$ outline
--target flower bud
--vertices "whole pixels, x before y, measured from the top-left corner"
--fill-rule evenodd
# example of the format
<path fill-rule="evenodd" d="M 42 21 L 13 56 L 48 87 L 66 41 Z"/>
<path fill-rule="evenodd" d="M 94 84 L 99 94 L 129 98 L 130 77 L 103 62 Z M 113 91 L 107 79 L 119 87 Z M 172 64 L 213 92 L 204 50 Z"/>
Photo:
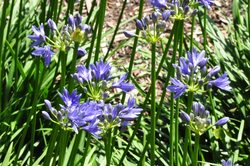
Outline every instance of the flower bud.
<path fill-rule="evenodd" d="M 80 14 L 78 13 L 76 16 L 76 25 L 77 27 L 81 24 L 82 20 L 82 18 Z"/>
<path fill-rule="evenodd" d="M 152 20 L 154 24 L 157 22 L 158 17 L 158 13 L 157 12 L 153 12 L 152 15 Z"/>
<path fill-rule="evenodd" d="M 161 27 L 161 23 L 157 23 L 156 26 L 156 31 L 159 31 Z"/>
<path fill-rule="evenodd" d="M 78 49 L 78 55 L 82 57 L 86 54 L 86 50 L 80 47 Z"/>
<path fill-rule="evenodd" d="M 178 7 L 178 11 L 180 14 L 184 14 L 184 11 L 182 7 Z"/>
<path fill-rule="evenodd" d="M 198 102 L 194 102 L 192 106 L 192 110 L 193 110 L 195 116 L 197 116 L 199 111 L 199 106 Z"/>
<path fill-rule="evenodd" d="M 190 63 L 188 65 L 190 71 L 192 72 L 193 70 L 193 65 L 194 64 Z"/>
<path fill-rule="evenodd" d="M 82 28 L 82 29 L 85 33 L 85 35 L 88 35 L 91 29 L 91 27 L 89 26 L 90 25 L 84 24 Z"/>
<path fill-rule="evenodd" d="M 191 15 L 191 17 L 193 17 L 198 13 L 198 9 L 194 9 Z"/>
<path fill-rule="evenodd" d="M 142 32 L 142 36 L 145 38 L 147 38 L 147 33 L 144 29 Z"/>
<path fill-rule="evenodd" d="M 173 10 L 175 9 L 175 5 L 173 4 L 172 3 L 170 7 L 172 11 Z"/>
<path fill-rule="evenodd" d="M 180 118 L 181 118 L 183 122 L 190 122 L 190 118 L 189 115 L 182 111 L 178 114 L 180 114 Z"/>
<path fill-rule="evenodd" d="M 63 34 L 68 37 L 71 37 L 68 31 L 64 31 Z"/>
<path fill-rule="evenodd" d="M 53 37 L 54 42 L 55 41 L 59 38 L 55 35 Z"/>
<path fill-rule="evenodd" d="M 46 111 L 42 111 L 42 114 L 44 118 L 48 120 L 52 120 L 50 116 Z"/>
<path fill-rule="evenodd" d="M 72 39 L 75 43 L 76 42 L 80 43 L 82 41 L 84 36 L 82 32 L 78 27 L 76 31 L 74 31 Z"/>
<path fill-rule="evenodd" d="M 190 75 L 186 74 L 184 80 L 185 78 L 185 82 L 188 83 L 189 81 L 189 76 Z"/>
<path fill-rule="evenodd" d="M 184 15 L 186 15 L 189 11 L 189 6 L 185 6 L 184 9 Z"/>
<path fill-rule="evenodd" d="M 208 73 L 212 76 L 218 74 L 220 71 L 220 66 L 216 66 Z"/>
<path fill-rule="evenodd" d="M 222 126 L 228 122 L 229 121 L 229 117 L 225 117 L 223 118 L 222 118 L 215 123 L 214 125 L 217 126 Z"/>
<path fill-rule="evenodd" d="M 105 80 L 103 80 L 102 85 L 103 90 L 104 89 L 107 88 L 107 81 Z"/>
<path fill-rule="evenodd" d="M 164 30 L 166 27 L 166 21 L 162 21 L 161 24 L 160 30 L 163 31 L 164 31 Z"/>
<path fill-rule="evenodd" d="M 137 35 L 128 31 L 123 31 L 124 35 L 128 38 L 131 38 L 136 36 Z"/>
<path fill-rule="evenodd" d="M 165 12 L 164 10 L 162 14 L 163 20 L 168 21 L 169 18 L 171 14 L 171 11 L 169 10 L 165 10 Z"/>
<path fill-rule="evenodd" d="M 136 20 L 136 26 L 139 30 L 143 30 L 143 25 L 141 21 L 140 20 Z"/>
<path fill-rule="evenodd" d="M 108 93 L 106 92 L 104 92 L 103 97 L 104 101 L 107 97 L 108 99 Z"/>
<path fill-rule="evenodd" d="M 83 90 L 84 93 L 87 93 L 88 91 L 86 87 L 84 87 Z"/>
<path fill-rule="evenodd" d="M 211 74 L 210 73 L 206 76 L 205 81 L 205 82 L 209 81 L 211 78 Z"/>
<path fill-rule="evenodd" d="M 188 3 L 189 5 L 189 0 L 184 0 L 183 2 L 183 6 L 184 8 L 187 7 Z"/>
<path fill-rule="evenodd" d="M 52 112 L 56 117 L 57 113 L 57 110 L 53 108 L 52 107 Z"/>
<path fill-rule="evenodd" d="M 206 125 L 209 126 L 211 125 L 211 119 L 206 119 Z"/>
<path fill-rule="evenodd" d="M 199 104 L 199 116 L 202 117 L 204 116 L 205 112 L 205 107 L 201 104 Z"/>
<path fill-rule="evenodd" d="M 57 30 L 57 27 L 54 21 L 50 19 L 48 21 L 48 25 L 51 30 Z"/>
<path fill-rule="evenodd" d="M 176 11 L 175 10 L 171 10 L 171 14 L 173 17 L 176 13 Z"/>
<path fill-rule="evenodd" d="M 210 114 L 209 115 L 209 111 L 206 110 L 204 116 L 206 118 L 208 118 Z"/>
<path fill-rule="evenodd" d="M 63 25 L 62 30 L 63 31 L 68 31 L 68 27 L 65 25 Z"/>
<path fill-rule="evenodd" d="M 66 53 L 67 52 L 72 48 L 70 46 L 66 46 L 65 49 Z"/>
<path fill-rule="evenodd" d="M 60 122 L 60 126 L 63 127 L 64 127 L 64 123 L 62 122 Z"/>
<path fill-rule="evenodd" d="M 68 19 L 69 25 L 72 29 L 73 31 L 75 28 L 75 23 L 73 15 L 70 14 L 69 17 L 69 21 Z"/>
<path fill-rule="evenodd" d="M 147 28 L 147 23 L 146 25 L 145 21 L 143 17 L 141 20 L 143 27 L 144 30 L 148 29 Z"/>
<path fill-rule="evenodd" d="M 102 97 L 104 94 L 104 93 L 101 89 L 100 94 Z"/>
<path fill-rule="evenodd" d="M 204 66 L 201 70 L 201 77 L 205 77 L 207 69 L 206 70 L 206 66 Z"/>
<path fill-rule="evenodd" d="M 57 119 L 60 121 L 62 121 L 62 114 L 59 110 L 57 114 Z"/>
<path fill-rule="evenodd" d="M 190 113 L 190 118 L 192 122 L 194 119 L 194 114 L 192 113 Z"/>
<path fill-rule="evenodd" d="M 202 128 L 204 124 L 203 123 L 202 119 L 199 119 L 197 123 L 197 127 L 200 128 Z"/>
<path fill-rule="evenodd" d="M 150 27 L 150 31 L 154 31 L 154 26 L 153 23 Z"/>
<path fill-rule="evenodd" d="M 179 80 L 181 80 L 182 70 L 180 66 L 179 65 L 176 69 L 176 73 L 178 81 Z"/>
<path fill-rule="evenodd" d="M 150 21 L 150 16 L 148 14 L 144 19 L 145 24 L 148 25 L 149 25 Z"/>
<path fill-rule="evenodd" d="M 52 108 L 51 102 L 48 100 L 44 100 L 46 108 L 50 111 L 54 110 Z"/>
<path fill-rule="evenodd" d="M 95 87 L 96 83 L 95 85 L 95 82 L 91 82 L 91 86 L 94 87 Z"/>
<path fill-rule="evenodd" d="M 210 83 L 208 83 L 207 86 L 207 90 L 210 90 L 212 88 L 212 84 Z"/>
<path fill-rule="evenodd" d="M 198 83 L 200 88 L 203 86 L 204 82 L 202 79 L 199 79 Z"/>
<path fill-rule="evenodd" d="M 108 122 L 110 122 L 111 123 L 113 119 L 112 115 L 110 114 L 108 114 L 107 118 Z"/>
<path fill-rule="evenodd" d="M 73 29 L 70 27 L 68 27 L 68 32 L 71 33 L 73 32 Z"/>
<path fill-rule="evenodd" d="M 67 42 L 66 40 L 64 44 L 66 45 L 64 46 L 66 46 L 70 45 L 69 44 L 68 40 Z"/>
<path fill-rule="evenodd" d="M 92 78 L 95 78 L 96 76 L 96 74 L 95 70 L 91 70 L 91 74 Z"/>

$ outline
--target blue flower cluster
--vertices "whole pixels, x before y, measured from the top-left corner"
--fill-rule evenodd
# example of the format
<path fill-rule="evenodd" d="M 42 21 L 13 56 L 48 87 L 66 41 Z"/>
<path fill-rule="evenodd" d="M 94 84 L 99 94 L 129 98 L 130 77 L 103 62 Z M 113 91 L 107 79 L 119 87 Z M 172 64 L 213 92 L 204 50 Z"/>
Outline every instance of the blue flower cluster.
<path fill-rule="evenodd" d="M 215 66 L 207 75 L 207 69 L 206 65 L 209 59 L 210 58 L 205 58 L 205 51 L 201 51 L 200 53 L 196 53 L 198 52 L 194 46 L 192 54 L 188 51 L 188 59 L 186 59 L 182 57 L 179 59 L 180 63 L 180 67 L 173 63 L 173 66 L 176 70 L 176 74 L 177 78 L 171 78 L 171 82 L 175 85 L 172 85 L 167 87 L 167 91 L 174 93 L 175 93 L 174 98 L 175 99 L 181 96 L 185 91 L 198 92 L 203 92 L 202 87 L 206 85 L 206 89 L 208 90 L 212 88 L 212 86 L 215 86 L 221 89 L 226 91 L 230 91 L 231 87 L 229 86 L 230 82 L 227 77 L 228 73 L 227 72 L 221 76 L 213 80 L 211 80 L 213 76 L 216 76 L 220 71 L 220 66 Z"/>
<path fill-rule="evenodd" d="M 209 111 L 205 110 L 205 108 L 203 105 L 196 102 L 195 102 L 192 107 L 193 112 L 191 112 L 188 116 L 188 114 L 182 111 L 180 113 L 180 117 L 184 123 L 185 122 L 188 123 L 188 128 L 198 134 L 201 135 L 206 131 L 215 125 L 216 126 L 222 126 L 228 122 L 229 121 L 229 117 L 226 117 L 222 118 L 219 120 L 213 125 L 211 125 L 211 121 Z"/>
<path fill-rule="evenodd" d="M 27 37 L 35 41 L 35 42 L 30 46 L 35 48 L 36 50 L 32 52 L 32 55 L 38 56 L 42 56 L 45 60 L 45 65 L 48 66 L 51 61 L 51 57 L 56 54 L 55 53 L 51 51 L 51 47 L 54 48 L 64 51 L 69 51 L 72 47 L 73 49 L 74 42 L 76 42 L 80 43 L 80 44 L 88 38 L 89 33 L 91 29 L 89 25 L 85 24 L 82 25 L 82 19 L 80 14 L 77 14 L 76 18 L 74 18 L 71 14 L 69 17 L 69 25 L 64 25 L 61 30 L 61 32 L 60 33 L 54 21 L 50 19 L 48 21 L 48 25 L 50 29 L 52 37 L 54 38 L 51 39 L 45 35 L 44 27 L 43 23 L 41 24 L 40 29 L 40 31 L 37 27 L 33 26 L 32 27 L 34 34 Z M 83 48 L 79 47 L 78 50 L 78 55 L 83 56 L 86 54 L 86 50 Z M 44 47 L 36 47 L 43 44 L 44 42 Z"/>
<path fill-rule="evenodd" d="M 77 66 L 77 72 L 71 75 L 78 84 L 82 87 L 84 91 L 88 96 L 91 99 L 99 101 L 100 100 L 105 100 L 108 96 L 108 91 L 111 87 L 108 87 L 109 83 L 109 81 L 112 77 L 111 75 L 110 77 L 111 66 L 108 62 L 104 64 L 103 60 L 100 60 L 100 63 L 96 62 L 96 64 L 91 63 L 89 67 L 89 69 L 87 69 L 85 65 Z M 127 93 L 132 90 L 136 87 L 132 84 L 125 82 L 126 77 L 127 79 L 128 71 L 125 76 L 120 75 L 120 80 L 117 82 L 113 81 L 115 82 L 112 83 L 112 88 L 118 88 L 122 90 Z M 86 85 L 88 87 L 83 87 Z"/>
<path fill-rule="evenodd" d="M 63 129 L 68 130 L 75 131 L 77 134 L 79 129 L 83 129 L 83 130 L 87 131 L 96 137 L 99 138 L 106 135 L 107 130 L 111 129 L 117 126 L 122 127 L 120 132 L 123 132 L 127 125 L 132 125 L 128 122 L 135 120 L 143 109 L 135 107 L 135 99 L 129 99 L 127 107 L 126 107 L 120 103 L 114 107 L 110 104 L 105 105 L 104 101 L 100 100 L 99 102 L 95 101 L 89 101 L 89 100 L 85 103 L 80 104 L 81 94 L 77 95 L 77 90 L 75 90 L 70 94 L 64 87 L 63 94 L 59 92 L 58 93 L 65 105 L 60 105 L 61 109 L 57 110 L 53 108 L 50 101 L 45 100 L 45 106 L 50 112 L 42 111 L 42 115 L 47 119 L 52 121 L 60 125 Z"/>

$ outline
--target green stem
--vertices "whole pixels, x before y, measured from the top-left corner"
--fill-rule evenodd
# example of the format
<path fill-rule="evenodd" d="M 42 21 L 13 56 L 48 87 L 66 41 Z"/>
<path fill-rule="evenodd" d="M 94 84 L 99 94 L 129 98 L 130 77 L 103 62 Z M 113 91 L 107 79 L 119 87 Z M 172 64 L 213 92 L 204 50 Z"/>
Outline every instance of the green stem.
<path fill-rule="evenodd" d="M 151 165 L 155 165 L 155 126 L 156 128 L 155 115 L 156 106 L 155 99 L 155 84 L 156 80 L 155 63 L 155 57 L 156 47 L 156 43 L 152 43 L 152 52 L 151 57 L 152 55 L 151 62 L 151 89 L 152 87 L 151 94 L 151 135 L 150 133 L 151 139 L 151 154 L 150 152 L 151 160 Z"/>
<path fill-rule="evenodd" d="M 111 149 L 112 135 L 112 129 L 109 129 L 108 132 L 108 137 L 106 141 L 106 145 L 105 143 L 106 147 L 105 146 L 106 151 L 106 163 L 107 161 L 106 165 L 109 166 L 110 166 L 111 160 Z"/>
<path fill-rule="evenodd" d="M 193 157 L 193 164 L 191 165 L 196 166 L 197 166 L 198 156 L 199 144 L 200 136 L 197 132 L 195 135 L 195 143 Z"/>
<path fill-rule="evenodd" d="M 119 162 L 119 166 L 121 166 L 126 155 L 131 145 L 135 135 L 136 135 L 136 133 L 139 128 L 140 122 L 142 118 L 143 114 L 141 113 L 139 117 L 138 116 L 137 121 L 131 137 L 121 158 Z M 170 45 L 172 40 L 173 34 L 174 36 L 175 31 L 177 31 L 177 28 L 173 28 L 170 35 L 164 54 L 162 57 L 162 58 L 156 73 L 156 76 L 157 78 L 161 70 L 163 63 L 165 60 L 167 54 L 169 50 Z M 147 105 L 147 100 L 148 102 L 151 92 L 151 85 L 144 101 L 143 107 L 143 110 L 145 110 Z M 156 117 L 156 123 L 159 118 L 161 110 L 161 107 L 163 103 L 165 95 L 162 98 L 160 103 L 160 107 L 158 107 L 158 109 Z M 150 141 L 147 141 L 147 142 L 144 148 L 143 152 L 146 151 L 145 148 L 146 150 Z M 165 85 L 167 85 L 169 81 L 170 77 L 170 75 L 169 74 L 168 81 L 165 82 Z M 162 90 L 165 91 L 165 93 L 163 92 L 164 95 L 166 93 L 166 87 Z M 173 27 L 175 27 L 177 26 L 176 22 L 175 22 Z M 140 165 L 140 162 L 137 164 Z"/>
<path fill-rule="evenodd" d="M 179 165 L 178 161 L 178 157 L 179 153 L 178 146 L 179 140 L 178 142 L 179 138 L 178 140 L 179 131 L 178 133 L 179 129 L 178 131 L 179 125 L 178 127 L 179 123 L 179 100 L 181 99 L 177 98 L 176 102 L 176 106 L 175 121 L 175 166 L 178 166 Z"/>
<path fill-rule="evenodd" d="M 64 164 L 65 153 L 67 145 L 67 143 L 68 131 L 66 131 L 62 129 L 60 131 L 60 135 L 59 140 L 60 138 L 59 143 L 59 148 L 58 146 L 59 150 L 59 158 L 58 165 L 61 166 Z"/>
<path fill-rule="evenodd" d="M 248 0 L 248 28 L 249 38 L 249 42 L 250 40 L 250 0 Z"/>
<path fill-rule="evenodd" d="M 87 140 L 85 148 L 83 157 L 81 161 L 83 165 L 84 165 L 84 164 L 87 154 L 89 148 L 92 135 L 89 133 L 88 132 Z M 76 165 L 77 165 L 77 164 L 76 163 Z"/>
<path fill-rule="evenodd" d="M 206 47 L 207 43 L 206 27 L 207 13 L 207 9 L 208 8 L 204 7 L 204 23 L 203 30 L 204 28 L 203 32 L 204 30 L 203 35 L 204 39 L 204 43 L 205 57 L 207 56 L 207 51 Z"/>
<path fill-rule="evenodd" d="M 207 91 L 209 92 L 209 97 L 210 103 L 212 107 L 213 114 L 215 118 L 216 121 L 218 121 L 218 119 L 217 115 L 215 111 L 215 105 L 211 91 L 212 90 Z"/>
<path fill-rule="evenodd" d="M 80 1 L 79 14 L 82 15 L 83 6 L 84 0 L 82 0 Z"/>
<path fill-rule="evenodd" d="M 70 94 L 73 90 L 74 86 L 74 80 L 70 75 L 74 73 L 75 73 L 76 69 L 76 63 L 78 54 L 78 50 L 79 44 L 78 42 L 75 42 L 74 54 L 73 55 L 71 65 L 70 72 L 68 76 L 69 78 L 69 83 L 68 87 L 69 85 L 68 90 Z"/>
<path fill-rule="evenodd" d="M 174 164 L 174 157 L 173 153 L 174 145 L 174 98 L 173 100 L 174 95 L 175 94 L 171 93 L 171 102 L 170 106 L 171 104 L 170 111 L 170 157 L 169 155 L 170 159 L 170 166 L 173 166 Z M 176 30 L 175 38 L 174 38 L 173 55 L 171 64 L 175 64 L 176 59 L 176 55 L 178 46 L 179 36 L 180 38 L 179 34 L 181 34 L 177 31 Z M 174 71 L 176 70 L 172 69 L 169 71 L 171 71 L 170 76 L 173 77 L 174 77 Z M 181 22 L 176 20 L 177 24 L 178 24 L 177 29 L 179 29 Z"/>
<path fill-rule="evenodd" d="M 186 127 L 185 134 L 184 143 L 184 147 L 183 151 L 184 153 L 183 158 L 182 162 L 183 160 L 182 166 L 185 166 L 186 164 L 186 160 L 187 156 L 188 146 L 190 135 L 190 130 L 187 128 Z M 190 114 L 192 108 L 193 98 L 194 93 L 193 92 L 189 92 L 188 95 L 188 103 L 187 110 L 187 114 Z"/>
<path fill-rule="evenodd" d="M 64 51 L 60 50 L 59 56 L 61 56 L 61 72 L 60 87 L 60 92 L 64 91 L 63 90 L 64 85 L 65 87 L 65 83 L 66 69 L 66 63 L 67 59 L 66 61 L 67 56 Z"/>
<path fill-rule="evenodd" d="M 96 49 L 95 53 L 94 62 L 98 61 L 100 52 L 100 48 L 102 36 L 103 25 L 104 21 L 105 13 L 107 2 L 107 0 L 102 0 L 100 4 L 100 11 L 98 13 L 99 21 L 98 34 L 97 38 Z"/>
<path fill-rule="evenodd" d="M 190 52 L 192 52 L 193 46 L 193 38 L 194 26 L 195 20 L 195 16 L 193 16 L 192 21 L 191 33 L 190 46 L 190 50 L 189 48 Z"/>
<path fill-rule="evenodd" d="M 95 6 L 96 0 L 93 0 L 90 12 L 89 11 L 87 19 L 85 23 L 88 24 L 90 20 L 91 16 Z M 96 14 L 97 16 L 99 15 L 97 14 Z"/>

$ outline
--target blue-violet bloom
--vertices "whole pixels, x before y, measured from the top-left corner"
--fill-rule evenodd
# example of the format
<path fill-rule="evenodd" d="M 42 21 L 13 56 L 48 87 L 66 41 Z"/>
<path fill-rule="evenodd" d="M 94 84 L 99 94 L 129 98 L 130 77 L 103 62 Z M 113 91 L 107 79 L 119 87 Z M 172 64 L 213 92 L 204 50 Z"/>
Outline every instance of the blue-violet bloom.
<path fill-rule="evenodd" d="M 227 85 L 231 84 L 230 83 L 230 81 L 229 81 L 227 76 L 228 74 L 228 72 L 227 72 L 218 78 L 214 80 L 208 82 L 210 83 L 214 86 L 215 86 L 223 90 L 227 91 L 231 91 L 231 87 Z"/>
<path fill-rule="evenodd" d="M 35 34 L 36 35 L 29 35 L 28 38 L 31 38 L 29 39 L 36 41 L 30 46 L 32 47 L 37 46 L 41 44 L 46 40 L 47 36 L 45 36 L 44 27 L 43 22 L 40 27 L 40 31 L 37 27 L 33 26 L 32 25 L 32 29 Z"/>
<path fill-rule="evenodd" d="M 46 45 L 43 47 L 38 47 L 34 46 L 34 47 L 36 50 L 32 52 L 32 55 L 38 56 L 42 56 L 43 54 L 43 58 L 45 59 L 45 66 L 48 66 L 49 65 L 51 61 L 51 57 L 56 54 L 50 50 L 51 48 L 51 46 L 50 45 Z"/>
<path fill-rule="evenodd" d="M 175 94 L 173 98 L 175 99 L 179 97 L 184 93 L 188 86 L 176 79 L 171 77 L 170 79 L 171 81 L 174 85 L 169 86 L 165 89 L 168 89 L 166 90 L 172 93 L 176 93 Z"/>
<path fill-rule="evenodd" d="M 128 83 L 126 83 L 124 82 L 127 77 L 129 73 L 128 71 L 123 77 L 121 74 L 120 78 L 121 79 L 117 82 L 114 81 L 112 85 L 113 88 L 119 88 L 125 92 L 128 93 L 126 92 L 134 89 L 135 89 L 135 85 Z"/>

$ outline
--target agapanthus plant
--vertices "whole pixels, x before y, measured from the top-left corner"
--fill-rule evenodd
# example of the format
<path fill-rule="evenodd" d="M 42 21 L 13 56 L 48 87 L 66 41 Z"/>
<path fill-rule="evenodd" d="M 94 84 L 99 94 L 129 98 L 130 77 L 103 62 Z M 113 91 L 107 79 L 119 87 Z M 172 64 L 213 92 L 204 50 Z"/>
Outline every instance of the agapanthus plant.
<path fill-rule="evenodd" d="M 215 126 L 222 126 L 228 122 L 230 118 L 226 117 L 222 118 L 212 125 L 211 122 L 209 111 L 205 110 L 205 108 L 203 105 L 196 102 L 195 102 L 192 107 L 193 112 L 191 112 L 188 116 L 188 114 L 182 111 L 180 113 L 180 118 L 181 118 L 183 122 L 187 123 L 187 127 L 194 132 L 200 135 L 201 135 L 206 131 L 212 127 Z"/>
<path fill-rule="evenodd" d="M 46 62 L 46 66 L 48 66 L 50 62 L 51 58 L 51 56 L 55 54 L 49 49 L 58 49 L 66 52 L 73 48 L 75 42 L 80 43 L 80 47 L 88 37 L 91 29 L 89 25 L 85 24 L 81 24 L 82 20 L 80 13 L 79 15 L 78 13 L 75 19 L 71 14 L 69 17 L 69 25 L 64 25 L 61 30 L 61 32 L 60 33 L 57 27 L 57 26 L 53 20 L 49 19 L 48 22 L 48 26 L 49 26 L 52 37 L 52 39 L 45 35 L 44 29 L 44 25 L 42 23 L 39 31 L 38 27 L 32 26 L 32 29 L 35 35 L 31 35 L 27 37 L 35 41 L 35 42 L 30 46 L 35 48 L 36 50 L 32 52 L 33 55 L 37 55 L 37 56 L 42 55 Z M 83 57 L 86 53 L 86 52 L 84 48 L 79 47 L 78 50 L 78 54 Z M 36 46 L 43 45 L 44 43 L 44 47 L 34 47 Z M 37 54 L 40 50 L 40 54 L 38 55 Z M 41 51 L 45 51 L 42 54 Z"/>
<path fill-rule="evenodd" d="M 104 64 L 103 60 L 100 60 L 100 63 L 96 62 L 96 64 L 91 63 L 89 67 L 89 69 L 87 69 L 85 65 L 77 66 L 77 72 L 71 75 L 75 80 L 77 84 L 81 84 L 80 85 L 83 89 L 83 90 L 88 96 L 91 99 L 99 101 L 100 100 L 104 100 L 108 97 L 108 93 L 110 89 L 111 88 L 118 88 L 122 90 L 127 93 L 127 92 L 132 90 L 136 87 L 134 85 L 129 83 L 125 82 L 125 80 L 127 77 L 128 73 L 124 76 L 121 75 L 120 79 L 118 82 L 114 81 L 112 85 L 113 86 L 110 86 L 109 82 L 112 77 L 110 73 L 112 67 L 111 66 L 108 62 Z"/>
<path fill-rule="evenodd" d="M 186 59 L 182 57 L 179 59 L 180 65 L 180 67 L 173 63 L 173 66 L 176 70 L 176 78 L 171 78 L 171 82 L 175 85 L 168 86 L 166 90 L 172 93 L 175 93 L 174 97 L 175 99 L 181 96 L 185 91 L 198 92 L 205 92 L 210 89 L 214 86 L 226 91 L 230 91 L 231 87 L 229 86 L 230 82 L 227 77 L 228 73 L 227 72 L 221 76 L 213 80 L 212 81 L 212 77 L 217 75 L 220 71 L 220 66 L 215 66 L 207 75 L 207 69 L 206 65 L 209 59 L 210 58 L 205 58 L 205 51 L 202 51 L 198 54 L 196 48 L 193 48 L 193 50 L 192 55 L 189 51 L 188 54 L 188 59 Z M 203 86 L 205 86 L 205 90 L 202 89 Z"/>

